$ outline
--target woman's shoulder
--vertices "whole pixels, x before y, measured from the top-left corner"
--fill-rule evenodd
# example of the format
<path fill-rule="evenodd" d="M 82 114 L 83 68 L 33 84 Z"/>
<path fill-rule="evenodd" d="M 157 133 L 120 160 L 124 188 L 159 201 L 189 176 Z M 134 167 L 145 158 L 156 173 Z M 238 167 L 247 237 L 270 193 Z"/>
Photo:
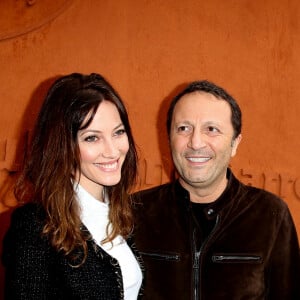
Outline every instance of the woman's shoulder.
<path fill-rule="evenodd" d="M 40 230 L 41 227 L 44 219 L 45 215 L 44 211 L 40 205 L 33 203 L 27 203 L 23 205 L 16 207 L 12 213 L 11 218 L 11 227 L 16 228 L 23 228 L 21 229 L 30 228 Z"/>
<path fill-rule="evenodd" d="M 42 207 L 39 204 L 30 202 L 22 205 L 17 206 L 14 210 L 12 214 L 13 216 L 24 217 L 28 217 L 41 216 L 44 214 L 43 211 Z"/>

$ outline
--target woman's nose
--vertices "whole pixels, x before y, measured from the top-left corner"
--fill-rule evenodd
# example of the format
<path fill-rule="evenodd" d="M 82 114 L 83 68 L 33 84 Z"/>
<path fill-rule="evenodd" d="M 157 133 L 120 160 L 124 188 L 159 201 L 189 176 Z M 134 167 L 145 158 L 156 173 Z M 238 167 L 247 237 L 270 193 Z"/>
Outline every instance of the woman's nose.
<path fill-rule="evenodd" d="M 117 149 L 116 145 L 112 139 L 107 139 L 106 141 L 105 139 L 102 155 L 104 156 L 102 157 L 111 158 L 116 158 L 118 155 L 118 147 Z"/>

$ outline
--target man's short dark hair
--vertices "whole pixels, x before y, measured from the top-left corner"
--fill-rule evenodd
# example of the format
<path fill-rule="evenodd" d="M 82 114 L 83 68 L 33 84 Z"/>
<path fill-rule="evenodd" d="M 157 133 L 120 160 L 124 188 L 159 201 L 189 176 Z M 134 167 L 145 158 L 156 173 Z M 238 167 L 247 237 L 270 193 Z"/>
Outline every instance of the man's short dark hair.
<path fill-rule="evenodd" d="M 173 114 L 174 109 L 177 103 L 184 95 L 189 94 L 195 92 L 203 92 L 211 94 L 218 99 L 226 101 L 230 105 L 231 111 L 231 120 L 234 130 L 234 139 L 241 133 L 242 121 L 242 115 L 241 110 L 238 104 L 234 98 L 222 88 L 218 86 L 213 83 L 206 80 L 201 81 L 195 81 L 187 85 L 187 87 L 182 90 L 178 95 L 174 97 L 170 105 L 167 115 L 167 128 L 168 136 L 170 136 L 171 125 Z"/>

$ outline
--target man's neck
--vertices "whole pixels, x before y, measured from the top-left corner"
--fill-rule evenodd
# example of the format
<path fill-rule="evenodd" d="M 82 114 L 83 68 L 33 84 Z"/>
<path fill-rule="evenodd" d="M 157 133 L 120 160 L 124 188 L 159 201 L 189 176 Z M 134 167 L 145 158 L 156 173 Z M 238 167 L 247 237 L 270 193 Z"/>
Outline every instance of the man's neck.
<path fill-rule="evenodd" d="M 189 192 L 190 196 L 190 201 L 196 203 L 211 203 L 215 201 L 219 198 L 226 188 L 228 180 L 225 176 L 224 179 L 217 183 L 212 186 L 204 187 L 206 186 L 196 185 L 198 186 L 193 186 L 187 183 L 180 178 L 179 181 L 182 186 Z"/>

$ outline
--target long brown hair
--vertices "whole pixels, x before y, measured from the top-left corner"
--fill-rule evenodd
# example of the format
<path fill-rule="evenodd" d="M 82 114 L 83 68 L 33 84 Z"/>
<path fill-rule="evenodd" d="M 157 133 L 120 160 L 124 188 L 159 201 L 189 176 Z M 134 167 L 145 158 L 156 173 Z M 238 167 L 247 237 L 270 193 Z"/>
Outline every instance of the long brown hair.
<path fill-rule="evenodd" d="M 77 138 L 78 131 L 89 126 L 100 103 L 104 100 L 112 102 L 117 108 L 128 137 L 129 147 L 121 172 L 121 180 L 117 185 L 105 188 L 108 193 L 110 201 L 109 219 L 112 229 L 105 242 L 112 241 L 117 235 L 121 235 L 126 239 L 132 230 L 133 223 L 129 193 L 136 182 L 137 172 L 137 154 L 130 126 L 126 109 L 120 97 L 113 87 L 101 75 L 93 73 L 89 75 L 74 73 L 58 79 L 50 88 L 39 113 L 33 133 L 32 140 L 24 161 L 24 166 L 15 187 L 15 194 L 18 201 L 23 202 L 29 199 L 33 202 L 40 204 L 45 211 L 46 215 L 43 234 L 47 235 L 52 245 L 57 251 L 62 252 L 67 256 L 79 248 L 84 250 L 84 261 L 87 254 L 87 242 L 88 238 L 81 229 L 81 224 L 79 208 L 74 190 L 74 181 L 75 171 L 80 169 L 80 156 Z"/>

